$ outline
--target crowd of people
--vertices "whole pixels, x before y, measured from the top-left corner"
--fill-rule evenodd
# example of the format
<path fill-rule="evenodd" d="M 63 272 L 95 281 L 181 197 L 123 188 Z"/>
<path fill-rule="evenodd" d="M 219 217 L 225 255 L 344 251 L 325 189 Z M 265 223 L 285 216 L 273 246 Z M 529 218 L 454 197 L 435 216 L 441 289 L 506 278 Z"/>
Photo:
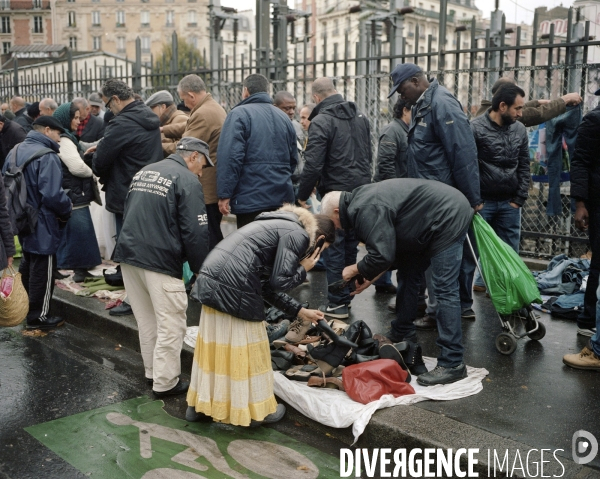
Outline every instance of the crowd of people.
<path fill-rule="evenodd" d="M 353 298 L 374 283 L 377 292 L 396 295 L 390 305 L 396 315 L 384 337 L 400 347 L 406 365 L 422 386 L 452 383 L 468 376 L 463 357 L 461 320 L 474 320 L 473 292 L 486 292 L 468 244 L 476 245 L 470 225 L 474 214 L 480 213 L 503 241 L 519 252 L 521 210 L 527 198 L 530 179 L 527 128 L 555 118 L 583 100 L 575 92 L 554 100 L 525 101 L 525 93 L 511 78 L 500 78 L 474 119 L 469 121 L 458 99 L 414 64 L 400 64 L 393 70 L 390 97 L 397 93 L 392 122 L 381 132 L 374 160 L 369 120 L 356 104 L 339 95 L 331 78 L 317 78 L 312 84 L 312 103 L 299 106 L 291 93 L 282 91 L 270 96 L 268 78 L 254 73 L 243 80 L 243 100 L 227 113 L 208 91 L 200 76 L 186 75 L 177 86 L 179 105 L 169 91 L 158 91 L 143 101 L 126 83 L 111 78 L 98 93 L 59 105 L 50 97 L 28 105 L 18 96 L 0 108 L 0 161 L 4 172 L 24 166 L 28 203 L 38 213 L 34 231 L 18 234 L 24 255 L 19 268 L 31 301 L 26 328 L 49 330 L 64 322 L 50 313 L 50 300 L 58 269 L 74 270 L 73 281 L 82 282 L 102 260 L 91 207 L 114 214 L 116 245 L 112 259 L 119 263 L 128 299 L 110 313 L 136 316 L 146 379 L 157 397 L 187 393 L 188 421 L 208 416 L 216 420 L 246 426 L 279 420 L 286 410 L 274 398 L 269 342 L 265 325 L 265 301 L 296 319 L 290 328 L 299 339 L 324 318 L 348 320 Z M 572 195 L 577 202 L 576 225 L 589 229 L 592 252 L 599 249 L 598 163 L 600 109 L 584 117 L 572 162 Z M 563 357 L 568 366 L 600 370 L 600 340 L 596 332 L 599 261 L 594 256 L 578 333 L 594 337 L 581 353 Z M 181 273 L 185 261 L 194 275 L 194 295 L 203 304 L 190 384 L 181 378 L 180 354 L 185 333 L 188 297 Z M 329 286 L 327 304 L 311 310 L 284 293 L 307 281 L 307 272 L 316 267 L 325 268 Z M 416 331 L 437 328 L 438 361 L 434 370 L 426 370 Z M 0 202 L 3 252 L 0 265 L 11 264 L 14 250 L 4 207 Z M 235 213 L 238 230 L 223 239 L 221 220 Z M 325 374 L 335 367 L 327 356 L 312 357 Z M 359 241 L 365 244 L 366 254 L 357 262 Z M 396 270 L 397 287 L 390 280 Z"/>

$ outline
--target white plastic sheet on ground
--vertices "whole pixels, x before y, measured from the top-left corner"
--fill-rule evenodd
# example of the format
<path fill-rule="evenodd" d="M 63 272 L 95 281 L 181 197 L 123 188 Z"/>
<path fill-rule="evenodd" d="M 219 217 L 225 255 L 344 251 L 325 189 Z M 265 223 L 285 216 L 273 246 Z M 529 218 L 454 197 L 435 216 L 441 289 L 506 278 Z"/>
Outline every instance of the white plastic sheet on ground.
<path fill-rule="evenodd" d="M 489 374 L 486 369 L 474 368 L 467 366 L 468 377 L 455 383 L 428 387 L 418 385 L 414 376 L 410 384 L 415 389 L 415 394 L 403 396 L 396 398 L 391 395 L 385 395 L 378 400 L 365 405 L 354 401 L 344 392 L 332 389 L 307 387 L 306 383 L 287 379 L 281 373 L 274 373 L 274 389 L 275 395 L 282 399 L 304 415 L 322 424 L 337 428 L 344 428 L 351 425 L 355 443 L 364 431 L 374 412 L 379 409 L 400 405 L 408 405 L 427 400 L 437 400 L 444 401 L 458 399 L 477 394 L 483 389 L 482 380 Z M 429 371 L 433 369 L 437 362 L 435 358 L 423 358 Z"/>

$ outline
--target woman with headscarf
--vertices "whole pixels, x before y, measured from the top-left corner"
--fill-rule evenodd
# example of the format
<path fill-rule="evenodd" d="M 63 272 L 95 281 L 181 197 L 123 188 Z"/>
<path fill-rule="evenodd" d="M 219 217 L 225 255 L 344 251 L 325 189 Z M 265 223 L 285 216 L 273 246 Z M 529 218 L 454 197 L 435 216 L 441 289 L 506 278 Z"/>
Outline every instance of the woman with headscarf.
<path fill-rule="evenodd" d="M 83 282 L 89 275 L 88 270 L 96 266 L 102 262 L 89 208 L 90 203 L 94 200 L 94 180 L 92 170 L 83 160 L 83 151 L 78 140 L 74 134 L 80 122 L 80 111 L 74 103 L 68 102 L 63 104 L 52 114 L 61 124 L 64 129 L 60 139 L 60 149 L 59 156 L 63 164 L 63 188 L 67 193 L 73 204 L 73 210 L 71 216 L 62 232 L 61 242 L 57 254 L 58 269 L 73 269 L 75 273 L 73 278 L 74 282 Z"/>

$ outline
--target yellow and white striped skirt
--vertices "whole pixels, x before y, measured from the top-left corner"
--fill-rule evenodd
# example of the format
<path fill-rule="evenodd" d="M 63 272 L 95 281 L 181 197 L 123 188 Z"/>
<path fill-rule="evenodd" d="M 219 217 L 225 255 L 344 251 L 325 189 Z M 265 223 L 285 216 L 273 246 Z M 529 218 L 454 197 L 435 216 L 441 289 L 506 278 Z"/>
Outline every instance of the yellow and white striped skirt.
<path fill-rule="evenodd" d="M 199 330 L 195 350 L 189 390 L 187 396 L 188 405 L 220 422 L 248 427 L 251 420 L 261 421 L 269 414 L 275 412 L 277 405 L 273 391 L 273 373 L 271 362 L 270 349 L 264 322 L 243 320 L 203 305 L 200 319 Z"/>

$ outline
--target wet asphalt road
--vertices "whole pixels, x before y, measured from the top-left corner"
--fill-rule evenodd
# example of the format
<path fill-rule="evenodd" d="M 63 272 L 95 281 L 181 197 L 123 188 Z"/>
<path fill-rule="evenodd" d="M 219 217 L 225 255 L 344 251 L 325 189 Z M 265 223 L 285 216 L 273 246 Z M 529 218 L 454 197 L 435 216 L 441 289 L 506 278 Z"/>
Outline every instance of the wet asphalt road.
<path fill-rule="evenodd" d="M 145 395 L 152 397 L 151 391 L 144 379 L 144 373 L 140 355 L 109 340 L 103 339 L 68 324 L 45 337 L 23 337 L 20 327 L 0 329 L 0 479 L 75 479 L 88 477 L 66 462 L 23 429 L 27 427 Z M 271 427 L 287 435 L 338 458 L 341 443 L 322 434 L 285 420 Z M 184 418 L 186 409 L 185 396 L 164 399 L 166 412 L 175 417 Z"/>

